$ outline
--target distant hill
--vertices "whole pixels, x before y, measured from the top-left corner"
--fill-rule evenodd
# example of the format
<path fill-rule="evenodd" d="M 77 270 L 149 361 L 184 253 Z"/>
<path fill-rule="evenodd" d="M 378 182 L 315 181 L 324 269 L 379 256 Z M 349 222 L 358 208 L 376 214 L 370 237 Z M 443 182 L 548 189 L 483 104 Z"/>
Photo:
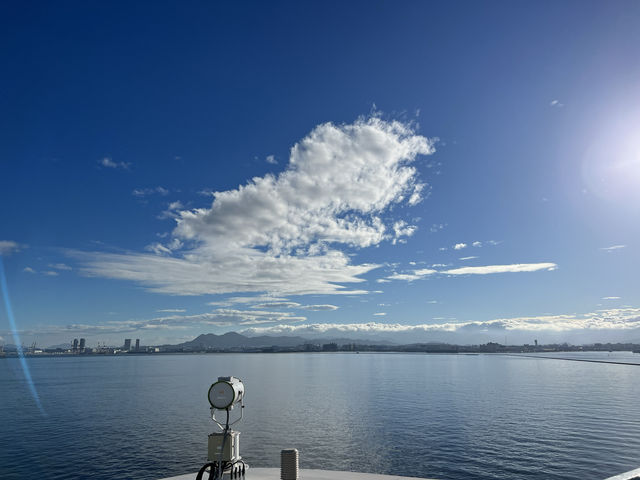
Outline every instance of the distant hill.
<path fill-rule="evenodd" d="M 199 349 L 216 349 L 239 348 L 286 347 L 295 347 L 310 343 L 315 344 L 336 343 L 340 345 L 355 343 L 363 345 L 390 345 L 392 342 L 384 341 L 379 341 L 375 342 L 366 340 L 343 339 L 317 339 L 311 340 L 295 336 L 260 336 L 250 337 L 234 332 L 229 332 L 221 335 L 211 334 L 201 334 L 193 340 L 173 346 L 178 348 Z"/>
<path fill-rule="evenodd" d="M 272 346 L 285 347 L 293 347 L 305 344 L 306 340 L 300 337 L 289 337 L 285 336 L 279 337 L 264 336 L 252 337 L 248 337 L 235 332 L 229 332 L 221 335 L 211 334 L 202 334 L 192 340 L 175 346 L 177 347 L 200 348 L 227 348 L 268 347 Z"/>

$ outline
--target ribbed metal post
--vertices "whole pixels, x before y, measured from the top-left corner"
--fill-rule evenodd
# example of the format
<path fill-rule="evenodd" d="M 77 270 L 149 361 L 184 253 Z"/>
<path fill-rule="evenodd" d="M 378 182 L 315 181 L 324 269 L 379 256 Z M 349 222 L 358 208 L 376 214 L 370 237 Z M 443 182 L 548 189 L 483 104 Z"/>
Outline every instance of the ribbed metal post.
<path fill-rule="evenodd" d="M 281 451 L 281 480 L 298 480 L 299 475 L 298 449 L 285 449 Z"/>

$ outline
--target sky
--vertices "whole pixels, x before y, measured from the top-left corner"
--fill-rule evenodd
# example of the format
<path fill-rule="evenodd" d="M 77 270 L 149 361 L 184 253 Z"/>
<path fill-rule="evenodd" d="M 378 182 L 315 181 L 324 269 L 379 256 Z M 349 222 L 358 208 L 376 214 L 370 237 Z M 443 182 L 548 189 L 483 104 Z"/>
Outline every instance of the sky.
<path fill-rule="evenodd" d="M 183 342 L 203 333 L 243 332 L 249 334 L 374 338 L 403 342 L 499 343 L 640 341 L 640 55 L 640 4 L 636 2 L 464 2 L 384 1 L 240 2 L 5 2 L 0 8 L 3 76 L 0 80 L 0 255 L 6 280 L 0 317 L 0 343 L 52 345 L 83 337 L 89 344 L 123 345 L 124 338 L 140 338 L 143 345 Z"/>

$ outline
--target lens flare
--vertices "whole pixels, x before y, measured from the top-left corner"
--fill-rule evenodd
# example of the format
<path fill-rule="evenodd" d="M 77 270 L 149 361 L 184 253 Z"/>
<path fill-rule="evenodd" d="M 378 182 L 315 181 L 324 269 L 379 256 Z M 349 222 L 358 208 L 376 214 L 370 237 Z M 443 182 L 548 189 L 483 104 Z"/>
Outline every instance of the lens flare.
<path fill-rule="evenodd" d="M 23 372 L 26 381 L 32 396 L 38 408 L 43 416 L 47 416 L 42 405 L 30 373 L 29 367 L 23 352 L 21 341 L 17 329 L 10 302 L 8 288 L 6 280 L 2 258 L 0 254 L 0 285 L 2 292 L 5 306 L 14 342 L 16 346 L 19 359 Z"/>

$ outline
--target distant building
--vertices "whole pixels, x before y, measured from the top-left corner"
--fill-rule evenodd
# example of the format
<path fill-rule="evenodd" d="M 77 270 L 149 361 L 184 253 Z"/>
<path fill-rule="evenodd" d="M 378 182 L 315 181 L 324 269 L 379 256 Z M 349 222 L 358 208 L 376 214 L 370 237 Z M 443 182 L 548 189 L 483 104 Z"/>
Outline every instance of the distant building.
<path fill-rule="evenodd" d="M 136 352 L 140 351 L 140 339 L 136 339 L 135 346 L 135 350 Z"/>
<path fill-rule="evenodd" d="M 78 340 L 77 338 L 73 340 L 72 345 L 72 350 L 74 353 L 78 351 Z"/>
<path fill-rule="evenodd" d="M 79 349 L 80 353 L 85 353 L 85 338 L 80 338 Z"/>
<path fill-rule="evenodd" d="M 536 338 L 534 341 L 535 346 L 537 347 L 538 345 L 538 341 Z"/>
<path fill-rule="evenodd" d="M 131 339 L 125 339 L 124 346 L 123 350 L 128 351 L 132 350 L 131 349 Z"/>
<path fill-rule="evenodd" d="M 333 343 L 323 344 L 322 346 L 322 350 L 325 351 L 338 351 L 338 347 L 337 343 L 331 342 Z"/>

